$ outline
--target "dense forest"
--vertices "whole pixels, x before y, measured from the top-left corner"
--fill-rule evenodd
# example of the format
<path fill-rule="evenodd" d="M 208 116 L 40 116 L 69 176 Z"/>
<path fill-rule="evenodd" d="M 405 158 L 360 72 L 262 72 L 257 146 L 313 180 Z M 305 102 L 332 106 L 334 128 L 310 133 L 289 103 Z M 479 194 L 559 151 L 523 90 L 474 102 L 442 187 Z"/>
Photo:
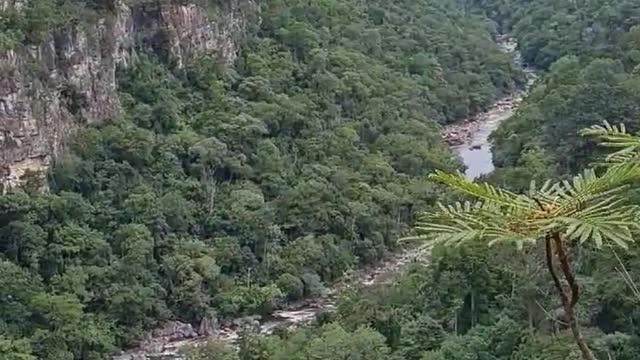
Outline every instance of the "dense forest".
<path fill-rule="evenodd" d="M 496 171 L 484 180 L 506 189 L 491 196 L 529 191 L 531 180 L 564 180 L 601 159 L 604 152 L 592 138 L 582 138 L 578 131 L 606 120 L 640 131 L 640 5 L 634 0 L 395 0 L 261 0 L 261 25 L 248 37 L 234 66 L 222 66 L 205 57 L 178 68 L 165 56 L 148 53 L 132 68 L 120 70 L 118 83 L 123 112 L 106 124 L 81 130 L 48 174 L 30 174 L 20 187 L 0 196 L 0 355 L 8 360 L 101 359 L 113 351 L 135 345 L 142 336 L 171 319 L 192 323 L 252 314 L 267 314 L 288 302 L 317 295 L 349 269 L 376 262 L 398 246 L 397 240 L 411 235 L 418 214 L 433 210 L 437 201 L 460 198 L 426 177 L 434 171 L 454 171 L 462 166 L 441 139 L 439 126 L 467 118 L 524 83 L 523 75 L 493 41 L 500 32 L 514 34 L 526 62 L 543 74 L 519 110 L 493 134 Z M 544 265 L 544 244 L 533 241 L 522 247 L 467 240 L 458 246 L 435 245 L 428 264 L 416 264 L 390 284 L 341 292 L 336 311 L 320 315 L 312 326 L 267 336 L 243 332 L 236 349 L 217 342 L 189 351 L 188 359 L 255 360 L 365 359 L 422 360 L 576 360 L 584 357 L 569 327 L 576 324 L 597 359 L 631 360 L 640 358 L 640 294 L 635 286 L 640 272 L 640 247 L 630 242 L 625 250 L 588 242 L 568 249 L 580 292 L 573 324 Z M 0 16 L 0 49 L 37 44 L 48 31 L 111 9 L 96 0 L 32 1 L 21 11 Z M 615 189 L 624 200 L 638 204 L 637 187 Z M 472 186 L 442 177 L 447 181 L 478 195 Z M 196 3 L 214 8 L 225 1 L 201 0 Z M 588 171 L 578 183 L 595 179 Z M 625 208 L 617 201 L 602 205 Z"/>
<path fill-rule="evenodd" d="M 0 351 L 5 359 L 99 359 L 111 352 L 134 345 L 145 334 L 171 319 L 192 323 L 251 314 L 266 314 L 289 301 L 316 295 L 350 268 L 379 261 L 409 231 L 416 211 L 429 207 L 443 192 L 425 178 L 434 169 L 453 170 L 461 166 L 440 138 L 440 125 L 462 119 L 482 109 L 523 82 L 523 75 L 495 45 L 496 25 L 481 13 L 469 13 L 456 1 L 323 1 L 289 0 L 261 2 L 261 25 L 247 40 L 234 66 L 221 66 L 205 56 L 180 69 L 161 53 L 142 54 L 137 66 L 120 71 L 118 83 L 123 112 L 107 124 L 79 131 L 48 174 L 28 174 L 21 187 L 0 196 Z M 61 1 L 33 0 L 23 9 L 3 15 L 0 40 L 4 49 L 39 43 L 48 32 L 71 22 L 91 21 L 98 13 L 112 10 L 97 1 Z M 345 352 L 358 345 L 364 352 L 379 347 L 381 359 L 397 347 L 362 320 L 351 322 L 364 327 L 354 333 L 336 323 L 323 328 L 315 343 L 323 358 L 333 358 L 329 343 L 339 340 Z M 301 332 L 277 350 L 282 355 L 252 348 L 238 354 L 244 358 L 292 357 L 291 346 L 305 347 L 313 333 Z M 215 8 L 217 2 L 199 1 Z M 229 357 L 239 355 L 221 348 Z"/>
<path fill-rule="evenodd" d="M 578 130 L 606 120 L 613 122 L 624 122 L 629 129 L 640 130 L 640 71 L 640 4 L 633 1 L 618 0 L 614 1 L 538 1 L 529 3 L 524 1 L 496 1 L 491 11 L 504 28 L 517 36 L 525 60 L 531 65 L 547 70 L 547 74 L 530 95 L 521 110 L 494 135 L 496 164 L 504 169 L 497 172 L 512 186 L 528 186 L 528 179 L 537 175 L 541 177 L 574 173 L 594 159 L 596 152 L 592 142 L 586 142 L 579 138 Z"/>
<path fill-rule="evenodd" d="M 472 207 L 447 208 L 449 225 L 433 225 L 438 217 L 427 216 L 419 228 L 436 230 L 440 238 L 459 246 L 435 245 L 429 264 L 415 265 L 392 284 L 344 292 L 336 312 L 319 318 L 316 326 L 284 335 L 260 338 L 247 333 L 240 343 L 240 353 L 226 352 L 219 343 L 195 351 L 191 358 L 256 359 L 406 359 L 429 360 L 552 360 L 589 358 L 627 360 L 640 358 L 640 331 L 638 324 L 640 297 L 636 286 L 640 269 L 640 248 L 632 242 L 634 234 L 616 226 L 637 227 L 637 213 L 627 213 L 631 218 L 615 213 L 634 209 L 640 200 L 637 193 L 637 168 L 623 177 L 615 172 L 620 169 L 587 171 L 572 180 L 570 176 L 593 164 L 600 164 L 605 153 L 592 138 L 580 137 L 580 130 L 603 122 L 624 123 L 630 132 L 640 129 L 638 34 L 640 22 L 640 5 L 634 1 L 547 1 L 466 1 L 465 8 L 468 12 L 486 15 L 495 21 L 497 30 L 513 34 L 528 65 L 539 69 L 543 75 L 515 115 L 504 123 L 493 136 L 495 161 L 498 169 L 485 179 L 506 189 L 477 187 L 460 178 L 437 175 L 436 179 L 468 194 L 496 201 L 522 199 L 512 194 L 531 193 L 527 206 L 545 208 L 558 202 L 555 196 L 581 209 L 588 201 L 597 200 L 589 206 L 618 218 L 614 223 L 599 229 L 597 223 L 565 226 L 563 230 L 578 240 L 566 244 L 572 268 L 567 268 L 567 284 L 579 283 L 579 299 L 577 289 L 568 289 L 550 275 L 545 259 L 545 243 L 529 240 L 521 249 L 514 245 L 487 245 L 488 241 L 462 241 L 474 234 L 468 230 L 478 226 L 506 226 L 496 240 L 503 242 L 520 240 L 518 231 L 508 228 L 508 220 L 532 221 L 519 214 L 499 213 L 479 218 Z M 615 158 L 637 159 L 638 139 L 621 134 L 604 140 L 623 150 Z M 616 188 L 618 180 L 631 180 L 634 186 L 604 190 L 604 194 L 593 194 L 601 180 Z M 554 198 L 535 198 L 549 195 L 543 187 L 529 187 L 532 179 L 542 185 L 545 179 L 556 181 Z M 535 241 L 558 232 L 548 229 L 533 233 Z M 572 327 L 581 329 L 581 345 L 588 344 L 585 352 L 575 340 Z M 564 302 L 570 295 L 572 315 L 568 318 Z M 460 230 L 447 237 L 452 220 Z"/>

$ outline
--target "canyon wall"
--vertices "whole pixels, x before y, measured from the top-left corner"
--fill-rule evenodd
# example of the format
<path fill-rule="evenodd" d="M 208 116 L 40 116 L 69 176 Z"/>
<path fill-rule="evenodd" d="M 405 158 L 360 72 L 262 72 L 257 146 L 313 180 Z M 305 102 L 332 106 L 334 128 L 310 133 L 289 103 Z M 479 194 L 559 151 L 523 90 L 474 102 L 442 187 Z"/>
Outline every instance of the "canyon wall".
<path fill-rule="evenodd" d="M 44 171 L 64 147 L 65 140 L 78 127 L 107 121 L 117 115 L 119 108 L 116 79 L 116 69 L 133 65 L 142 51 L 153 51 L 180 67 L 191 58 L 200 55 L 215 56 L 219 62 L 229 64 L 235 60 L 240 42 L 250 27 L 258 22 L 258 6 L 254 0 L 228 0 L 214 9 L 201 7 L 191 4 L 159 4 L 128 5 L 122 0 L 112 0 L 108 10 L 97 12 L 95 19 L 80 20 L 75 24 L 51 31 L 43 42 L 38 45 L 20 46 L 13 50 L 0 51 L 0 183 L 3 189 L 16 185 L 25 173 Z M 19 9 L 24 6 L 24 0 L 0 0 L 0 10 Z"/>

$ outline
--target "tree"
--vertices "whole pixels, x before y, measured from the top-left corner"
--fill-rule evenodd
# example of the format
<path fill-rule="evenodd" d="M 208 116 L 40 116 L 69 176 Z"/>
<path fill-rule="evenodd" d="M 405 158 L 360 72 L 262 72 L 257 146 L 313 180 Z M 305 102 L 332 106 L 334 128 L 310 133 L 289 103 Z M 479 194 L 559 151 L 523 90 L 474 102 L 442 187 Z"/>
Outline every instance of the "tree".
<path fill-rule="evenodd" d="M 0 327 L 7 330 L 10 333 L 19 334 L 24 332 L 25 328 L 29 325 L 25 320 L 31 316 L 31 311 L 29 307 L 30 300 L 42 292 L 42 286 L 40 278 L 35 276 L 26 270 L 11 262 L 0 259 Z"/>
<path fill-rule="evenodd" d="M 295 301 L 299 299 L 303 296 L 304 289 L 304 285 L 302 281 L 297 277 L 291 274 L 285 273 L 278 278 L 276 283 L 279 289 L 287 296 L 288 300 Z"/>
<path fill-rule="evenodd" d="M 237 351 L 224 343 L 215 341 L 211 341 L 201 346 L 194 346 L 189 348 L 185 351 L 187 360 L 239 360 L 239 357 Z"/>
<path fill-rule="evenodd" d="M 2 358 L 6 360 L 36 360 L 36 357 L 32 355 L 32 351 L 30 343 L 25 339 L 15 339 L 5 338 L 4 336 L 0 336 L 0 355 L 2 355 Z"/>
<path fill-rule="evenodd" d="M 275 360 L 304 360 L 308 359 L 319 360 L 331 360 L 335 359 L 354 360 L 376 360 L 389 359 L 390 355 L 389 349 L 385 343 L 385 338 L 379 333 L 367 327 L 361 327 L 352 332 L 348 332 L 338 324 L 328 324 L 319 329 L 317 334 L 306 331 L 298 333 L 281 342 L 271 358 Z"/>
<path fill-rule="evenodd" d="M 441 325 L 436 321 L 427 315 L 425 315 L 403 324 L 401 337 L 400 339 L 401 353 L 404 358 L 410 360 L 418 360 L 425 351 L 429 351 L 438 348 L 443 341 L 445 336 L 445 332 Z"/>
<path fill-rule="evenodd" d="M 167 60 L 164 40 L 140 50 L 138 62 L 118 73 L 117 90 L 122 110 L 108 125 L 78 129 L 53 163 L 47 195 L 23 190 L 0 195 L 0 276 L 0 324 L 7 339 L 26 339 L 39 359 L 92 359 L 104 357 L 112 341 L 120 349 L 137 343 L 142 336 L 170 319 L 195 324 L 216 314 L 228 318 L 259 313 L 267 316 L 288 295 L 290 299 L 324 295 L 323 282 L 330 283 L 358 263 L 379 261 L 398 235 L 407 230 L 415 209 L 432 202 L 439 194 L 424 185 L 424 175 L 435 168 L 452 168 L 458 165 L 441 139 L 436 120 L 449 121 L 490 104 L 493 98 L 509 91 L 519 76 L 509 57 L 493 44 L 485 18 L 463 11 L 457 0 L 384 1 L 334 0 L 272 0 L 260 5 L 262 20 L 230 65 L 205 55 L 194 59 L 186 52 L 180 67 Z M 114 13 L 113 0 L 14 0 L 0 17 L 0 48 L 11 47 L 18 55 L 29 53 L 22 45 L 38 46 L 98 26 L 97 21 Z M 398 343 L 402 316 L 389 306 L 363 323 L 381 333 L 390 347 Z M 62 85 L 63 101 L 72 113 L 87 106 L 74 89 Z M 18 62 L 20 73 L 40 76 L 44 87 L 52 86 L 38 61 Z M 197 6 L 208 6 L 212 21 L 232 11 L 227 1 L 197 1 Z M 99 38 L 90 37 L 89 52 L 111 49 Z M 138 8 L 149 0 L 127 0 L 127 4 Z M 418 323 L 407 332 L 419 339 Z M 235 9 L 248 16 L 252 6 Z M 169 11 L 176 1 L 161 0 Z M 326 358 L 333 354 L 321 351 L 321 344 L 314 349 Z M 164 30 L 161 25 L 142 37 Z M 478 310 L 486 303 L 478 296 Z M 56 316 L 55 329 L 47 324 Z"/>
<path fill-rule="evenodd" d="M 570 252 L 572 245 L 586 246 L 587 240 L 600 249 L 604 244 L 626 248 L 628 243 L 633 241 L 632 231 L 639 228 L 636 220 L 640 215 L 640 207 L 630 204 L 624 193 L 631 181 L 640 179 L 640 163 L 628 161 L 635 150 L 637 156 L 640 141 L 624 132 L 624 127 L 616 128 L 610 126 L 594 128 L 583 133 L 600 136 L 604 146 L 616 146 L 624 148 L 606 158 L 613 162 L 598 174 L 595 169 L 587 169 L 581 174 L 573 177 L 573 181 L 546 182 L 541 188 L 532 183 L 528 194 L 519 194 L 497 188 L 487 183 L 475 183 L 465 179 L 462 174 L 449 174 L 438 171 L 431 175 L 431 179 L 463 194 L 476 198 L 477 202 L 466 201 L 447 206 L 440 204 L 440 211 L 422 213 L 415 227 L 420 239 L 428 239 L 449 246 L 455 246 L 472 241 L 482 241 L 492 245 L 503 243 L 514 243 L 521 249 L 524 245 L 544 241 L 547 269 L 560 298 L 568 325 L 584 359 L 595 360 L 594 355 L 583 337 L 575 312 L 579 299 L 579 286 L 572 268 Z M 558 264 L 561 274 L 569 287 L 565 287 L 557 272 Z"/>

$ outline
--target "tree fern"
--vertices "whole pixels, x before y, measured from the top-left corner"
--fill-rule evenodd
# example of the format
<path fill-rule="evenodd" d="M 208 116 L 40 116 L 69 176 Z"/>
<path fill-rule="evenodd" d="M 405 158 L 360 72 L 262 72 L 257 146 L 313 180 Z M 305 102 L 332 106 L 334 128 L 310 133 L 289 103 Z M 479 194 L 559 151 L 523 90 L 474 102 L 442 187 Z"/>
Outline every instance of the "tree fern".
<path fill-rule="evenodd" d="M 599 171 L 589 168 L 570 180 L 548 181 L 538 188 L 533 182 L 527 194 L 517 194 L 490 184 L 473 182 L 466 179 L 460 173 L 450 174 L 438 171 L 431 175 L 430 179 L 455 191 L 474 198 L 474 202 L 468 201 L 451 205 L 439 204 L 439 211 L 425 212 L 419 216 L 415 229 L 418 235 L 412 238 L 451 246 L 457 246 L 472 241 L 481 241 L 491 245 L 502 243 L 514 243 L 521 249 L 526 243 L 545 242 L 547 266 L 564 308 L 575 340 L 585 360 L 596 360 L 583 338 L 575 317 L 574 308 L 579 298 L 579 288 L 570 265 L 569 250 L 572 244 L 584 244 L 589 242 L 599 248 L 605 245 L 627 247 L 633 240 L 633 232 L 638 230 L 640 221 L 640 207 L 630 203 L 625 193 L 631 183 L 640 177 L 640 137 L 628 134 L 624 125 L 615 126 L 605 123 L 582 131 L 582 135 L 595 137 L 602 146 L 619 149 L 605 158 L 605 168 Z M 565 288 L 557 275 L 557 263 L 570 289 Z"/>
<path fill-rule="evenodd" d="M 446 206 L 439 203 L 439 211 L 425 213 L 419 216 L 416 226 L 416 231 L 421 239 L 445 243 L 449 245 L 459 245 L 467 241 L 482 240 L 492 245 L 501 242 L 513 242 L 519 246 L 542 239 L 549 231 L 559 231 L 566 239 L 584 242 L 591 239 L 599 248 L 606 241 L 622 246 L 633 239 L 627 234 L 637 227 L 636 221 L 640 215 L 638 207 L 624 204 L 625 199 L 621 194 L 627 187 L 629 182 L 640 177 L 640 166 L 633 164 L 626 164 L 608 168 L 600 177 L 592 170 L 587 170 L 570 181 L 548 182 L 540 189 L 536 189 L 533 183 L 528 195 L 515 194 L 506 190 L 496 188 L 489 184 L 468 181 L 460 174 L 435 173 L 429 177 L 455 191 L 480 199 L 475 203 L 467 202 Z"/>

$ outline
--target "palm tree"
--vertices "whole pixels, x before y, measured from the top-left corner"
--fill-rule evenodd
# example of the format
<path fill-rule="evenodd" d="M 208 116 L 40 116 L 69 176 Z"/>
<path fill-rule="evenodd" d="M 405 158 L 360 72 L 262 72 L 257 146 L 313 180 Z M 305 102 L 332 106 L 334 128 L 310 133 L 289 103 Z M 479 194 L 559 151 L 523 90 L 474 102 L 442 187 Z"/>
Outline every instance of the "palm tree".
<path fill-rule="evenodd" d="M 431 179 L 456 191 L 475 198 L 474 202 L 468 201 L 451 205 L 439 204 L 439 211 L 422 213 L 416 224 L 417 239 L 425 240 L 450 246 L 457 246 L 470 241 L 485 241 L 489 246 L 511 242 L 520 248 L 526 245 L 544 241 L 547 268 L 561 301 L 567 321 L 575 341 L 585 360 L 597 360 L 583 337 L 575 313 L 575 307 L 579 300 L 579 286 L 572 267 L 570 253 L 571 245 L 582 245 L 589 242 L 599 248 L 605 243 L 626 248 L 628 243 L 633 241 L 632 232 L 639 228 L 640 208 L 629 203 L 624 193 L 631 182 L 640 178 L 640 162 L 629 161 L 634 153 L 640 160 L 640 139 L 626 133 L 624 127 L 614 127 L 606 125 L 585 130 L 582 134 L 598 137 L 604 146 L 616 146 L 622 149 L 607 157 L 607 166 L 599 172 L 593 169 L 586 170 L 569 181 L 547 182 L 539 188 L 533 182 L 527 194 L 518 194 L 483 183 L 468 181 L 461 173 L 451 174 L 438 171 L 431 175 Z"/>

